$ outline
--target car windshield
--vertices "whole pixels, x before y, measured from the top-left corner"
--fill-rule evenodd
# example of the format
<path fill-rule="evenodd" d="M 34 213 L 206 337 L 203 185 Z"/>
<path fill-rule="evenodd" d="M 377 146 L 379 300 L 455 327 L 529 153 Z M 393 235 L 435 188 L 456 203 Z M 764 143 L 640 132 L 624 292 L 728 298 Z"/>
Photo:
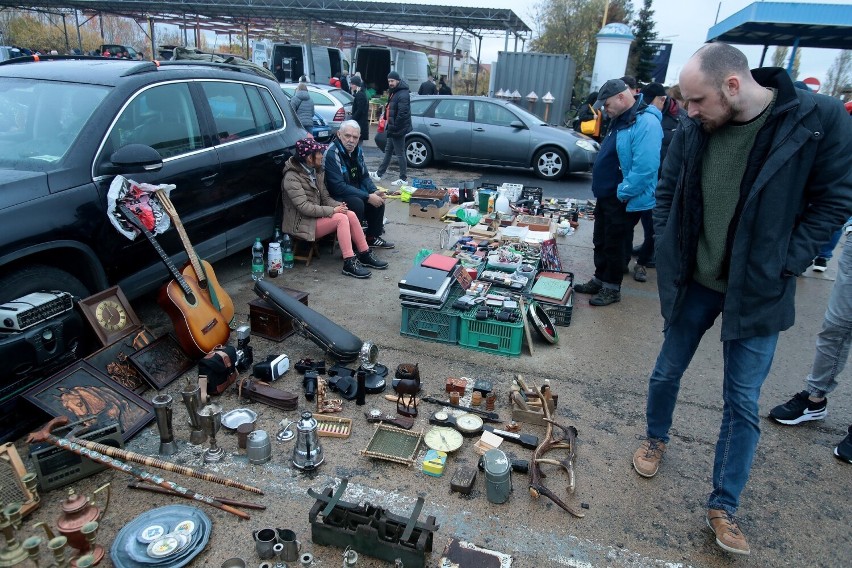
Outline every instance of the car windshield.
<path fill-rule="evenodd" d="M 7 168 L 17 168 L 22 161 L 31 162 L 25 169 L 45 169 L 62 159 L 78 137 L 84 125 L 107 94 L 109 89 L 103 86 L 49 81 L 41 81 L 13 78 L 6 78 L 0 84 L 0 165 Z"/>
<path fill-rule="evenodd" d="M 328 92 L 332 96 L 344 105 L 352 103 L 354 99 L 352 95 L 341 89 L 333 89 Z"/>
<path fill-rule="evenodd" d="M 521 116 L 522 119 L 526 122 L 531 122 L 534 124 L 545 125 L 548 124 L 539 117 L 531 113 L 520 106 L 514 103 L 510 103 L 512 111 Z"/>

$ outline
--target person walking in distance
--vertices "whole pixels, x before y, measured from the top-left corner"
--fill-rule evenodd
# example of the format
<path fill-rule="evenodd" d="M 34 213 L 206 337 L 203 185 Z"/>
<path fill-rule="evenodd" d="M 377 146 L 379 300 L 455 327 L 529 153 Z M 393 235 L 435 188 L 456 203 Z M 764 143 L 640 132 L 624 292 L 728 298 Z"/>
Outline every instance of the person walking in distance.
<path fill-rule="evenodd" d="M 778 423 L 786 425 L 796 425 L 808 421 L 823 420 L 827 415 L 827 397 L 837 386 L 837 377 L 843 370 L 847 362 L 852 342 L 852 216 L 842 228 L 844 242 L 842 251 L 839 258 L 837 276 L 830 295 L 821 331 L 817 334 L 815 354 L 811 370 L 805 380 L 805 389 L 796 395 L 789 401 L 772 409 L 769 416 Z M 852 424 L 847 428 L 847 435 L 834 449 L 834 454 L 838 459 L 852 464 Z"/>
<path fill-rule="evenodd" d="M 376 182 L 380 181 L 389 166 L 392 156 L 396 155 L 399 167 L 399 178 L 391 184 L 399 187 L 407 182 L 407 164 L 405 154 L 405 137 L 412 129 L 410 109 L 410 93 L 408 85 L 400 79 L 400 75 L 392 70 L 388 75 L 389 97 L 385 112 L 386 123 L 385 130 L 387 137 L 384 156 L 378 170 L 370 173 L 371 179 Z"/>
<path fill-rule="evenodd" d="M 431 76 L 419 86 L 418 95 L 434 95 L 438 94 L 437 88 L 435 84 L 435 77 Z"/>
<path fill-rule="evenodd" d="M 654 220 L 658 285 L 665 337 L 650 378 L 646 410 L 646 437 L 633 456 L 634 470 L 645 479 L 657 474 L 667 446 L 681 380 L 704 334 L 720 315 L 723 362 L 721 424 L 716 445 L 706 519 L 719 547 L 734 554 L 750 554 L 750 547 L 736 519 L 741 494 L 748 479 L 759 438 L 758 397 L 770 368 L 780 332 L 794 324 L 796 277 L 807 269 L 820 245 L 829 239 L 830 232 L 852 214 L 852 141 L 849 118 L 839 100 L 794 89 L 790 76 L 781 68 L 749 69 L 746 55 L 730 45 L 717 42 L 703 46 L 683 65 L 679 83 L 691 120 L 683 121 L 671 142 L 656 193 Z"/>
<path fill-rule="evenodd" d="M 360 139 L 358 143 L 360 144 L 365 140 L 369 140 L 369 103 L 363 89 L 363 83 L 360 77 L 352 76 L 350 79 L 350 86 L 353 94 L 352 113 L 352 120 L 356 121 L 360 128 Z"/>
<path fill-rule="evenodd" d="M 656 107 L 642 104 L 621 79 L 611 79 L 601 87 L 594 109 L 603 108 L 612 120 L 593 167 L 592 190 L 596 198 L 593 239 L 595 272 L 592 280 L 575 286 L 575 292 L 594 295 L 589 302 L 592 306 L 605 306 L 621 301 L 620 291 L 625 265 L 625 246 L 628 232 L 632 230 L 642 211 L 653 208 L 662 137 L 660 113 Z"/>

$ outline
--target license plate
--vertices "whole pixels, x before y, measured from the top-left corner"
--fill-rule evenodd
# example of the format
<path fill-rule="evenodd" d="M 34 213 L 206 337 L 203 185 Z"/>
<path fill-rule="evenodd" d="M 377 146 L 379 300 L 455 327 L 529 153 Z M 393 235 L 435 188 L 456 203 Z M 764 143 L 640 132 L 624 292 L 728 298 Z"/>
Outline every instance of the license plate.
<path fill-rule="evenodd" d="M 315 133 L 315 137 L 319 138 L 326 137 L 329 135 L 329 131 L 327 130 L 320 130 L 322 131 L 318 131 Z"/>

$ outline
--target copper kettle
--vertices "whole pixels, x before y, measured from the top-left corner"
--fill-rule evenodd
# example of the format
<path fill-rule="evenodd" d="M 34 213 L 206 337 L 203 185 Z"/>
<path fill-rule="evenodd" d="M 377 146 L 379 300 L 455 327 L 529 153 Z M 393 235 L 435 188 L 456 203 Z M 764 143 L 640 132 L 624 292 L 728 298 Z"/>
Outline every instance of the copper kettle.
<path fill-rule="evenodd" d="M 56 522 L 56 526 L 61 535 L 67 537 L 69 546 L 79 550 L 87 550 L 90 546 L 81 530 L 85 524 L 91 521 L 99 521 L 108 508 L 110 497 L 110 483 L 106 483 L 94 491 L 91 499 L 84 495 L 76 494 L 73 488 L 69 489 L 68 496 L 61 504 L 62 512 Z M 98 494 L 106 489 L 106 499 L 101 509 L 96 505 L 95 500 Z"/>

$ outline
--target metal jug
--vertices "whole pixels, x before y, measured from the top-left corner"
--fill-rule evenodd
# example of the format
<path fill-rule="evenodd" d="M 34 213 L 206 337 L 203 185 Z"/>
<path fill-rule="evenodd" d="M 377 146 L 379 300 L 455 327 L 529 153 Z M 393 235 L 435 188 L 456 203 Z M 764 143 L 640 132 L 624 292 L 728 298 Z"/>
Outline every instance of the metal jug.
<path fill-rule="evenodd" d="M 324 460 L 324 456 L 317 431 L 317 421 L 313 418 L 311 413 L 306 411 L 302 413 L 301 418 L 296 425 L 297 433 L 297 437 L 293 453 L 293 465 L 299 469 L 310 470 L 314 469 L 320 465 Z"/>

